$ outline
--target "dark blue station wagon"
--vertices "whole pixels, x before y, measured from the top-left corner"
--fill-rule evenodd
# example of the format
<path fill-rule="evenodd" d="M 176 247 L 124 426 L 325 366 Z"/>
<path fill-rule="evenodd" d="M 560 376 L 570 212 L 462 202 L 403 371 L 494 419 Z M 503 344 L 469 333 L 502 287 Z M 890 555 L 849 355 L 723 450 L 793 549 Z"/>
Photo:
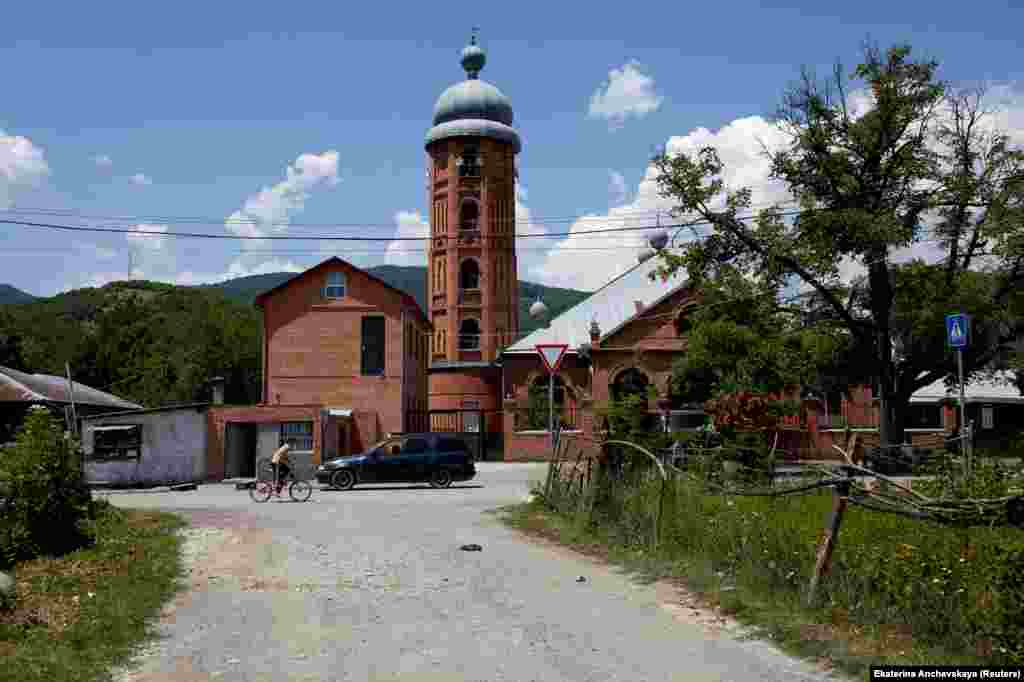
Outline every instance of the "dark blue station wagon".
<path fill-rule="evenodd" d="M 434 488 L 445 488 L 457 481 L 466 481 L 475 477 L 476 471 L 473 457 L 464 441 L 448 434 L 425 433 L 421 434 L 408 434 L 387 439 L 375 445 L 362 454 L 334 459 L 326 462 L 317 468 L 316 478 L 319 483 L 338 489 L 347 490 L 361 483 L 400 483 L 429 482 Z"/>

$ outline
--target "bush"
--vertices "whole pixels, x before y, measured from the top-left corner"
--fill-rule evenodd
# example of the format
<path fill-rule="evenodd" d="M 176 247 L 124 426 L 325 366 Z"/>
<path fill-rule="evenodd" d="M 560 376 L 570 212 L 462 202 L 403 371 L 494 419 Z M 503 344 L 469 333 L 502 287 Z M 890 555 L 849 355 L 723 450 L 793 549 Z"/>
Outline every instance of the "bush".
<path fill-rule="evenodd" d="M 82 477 L 80 457 L 76 442 L 64 435 L 61 425 L 45 408 L 37 407 L 29 411 L 12 447 L 8 447 L 0 463 L 0 480 L 9 497 L 8 508 L 0 519 L 0 571 L 18 562 L 43 555 L 58 556 L 87 545 L 92 539 L 84 523 L 93 513 L 91 495 Z"/>

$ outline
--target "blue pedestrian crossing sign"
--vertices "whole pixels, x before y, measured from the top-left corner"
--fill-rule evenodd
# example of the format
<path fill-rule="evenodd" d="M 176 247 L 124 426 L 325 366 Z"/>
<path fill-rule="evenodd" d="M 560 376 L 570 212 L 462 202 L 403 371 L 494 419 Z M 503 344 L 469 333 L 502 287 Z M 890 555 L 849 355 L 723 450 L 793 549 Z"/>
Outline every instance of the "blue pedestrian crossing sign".
<path fill-rule="evenodd" d="M 968 315 L 961 313 L 946 316 L 946 321 L 947 337 L 949 345 L 954 348 L 967 348 L 969 341 L 970 321 Z"/>

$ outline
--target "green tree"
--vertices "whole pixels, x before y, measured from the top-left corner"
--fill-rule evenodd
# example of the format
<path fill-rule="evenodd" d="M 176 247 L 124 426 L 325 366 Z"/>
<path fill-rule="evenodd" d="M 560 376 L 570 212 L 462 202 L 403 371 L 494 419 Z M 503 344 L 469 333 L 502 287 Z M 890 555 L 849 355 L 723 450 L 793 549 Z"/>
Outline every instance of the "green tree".
<path fill-rule="evenodd" d="M 787 93 L 777 121 L 789 140 L 781 151 L 768 150 L 774 178 L 784 183 L 800 209 L 792 216 L 777 206 L 758 211 L 752 220 L 741 215 L 751 209 L 751 190 L 726 187 L 722 177 L 724 166 L 717 152 L 708 146 L 695 154 L 663 154 L 655 159 L 661 194 L 674 200 L 678 217 L 697 215 L 711 226 L 711 234 L 676 253 L 662 252 L 662 277 L 683 268 L 697 288 L 726 271 L 740 272 L 766 290 L 779 290 L 796 280 L 815 293 L 821 324 L 835 329 L 877 384 L 882 405 L 879 435 L 884 443 L 902 442 L 903 416 L 910 394 L 947 374 L 956 364 L 943 345 L 942 315 L 962 309 L 975 315 L 975 346 L 964 356 L 967 374 L 992 366 L 1024 332 L 1021 297 L 1024 269 L 1024 157 L 1004 133 L 991 129 L 980 91 L 955 91 L 936 78 L 937 61 L 912 61 L 910 47 L 900 45 L 884 52 L 869 45 L 852 77 L 865 86 L 867 108 L 850 107 L 849 84 L 840 65 L 824 84 L 805 71 L 799 84 Z M 930 237 L 946 251 L 944 262 L 895 268 L 888 261 L 890 252 Z M 851 284 L 840 276 L 839 264 L 850 259 L 866 268 L 866 277 Z M 931 353 L 918 352 L 926 344 Z"/>

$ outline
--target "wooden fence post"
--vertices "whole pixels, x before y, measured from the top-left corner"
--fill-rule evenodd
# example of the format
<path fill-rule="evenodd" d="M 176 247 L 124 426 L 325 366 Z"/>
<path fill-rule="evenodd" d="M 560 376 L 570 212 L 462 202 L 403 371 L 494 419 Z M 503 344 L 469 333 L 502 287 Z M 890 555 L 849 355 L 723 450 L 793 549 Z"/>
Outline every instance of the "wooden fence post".
<path fill-rule="evenodd" d="M 840 482 L 833 487 L 833 505 L 826 522 L 824 536 L 819 546 L 814 571 L 810 583 L 807 598 L 807 606 L 814 606 L 819 586 L 822 578 L 828 574 L 830 567 L 830 563 L 848 500 L 850 486 L 849 482 Z"/>
<path fill-rule="evenodd" d="M 661 486 L 657 516 L 655 520 L 654 537 L 654 551 L 658 548 L 660 541 L 665 498 L 667 490 L 668 478 L 663 477 Z"/>

